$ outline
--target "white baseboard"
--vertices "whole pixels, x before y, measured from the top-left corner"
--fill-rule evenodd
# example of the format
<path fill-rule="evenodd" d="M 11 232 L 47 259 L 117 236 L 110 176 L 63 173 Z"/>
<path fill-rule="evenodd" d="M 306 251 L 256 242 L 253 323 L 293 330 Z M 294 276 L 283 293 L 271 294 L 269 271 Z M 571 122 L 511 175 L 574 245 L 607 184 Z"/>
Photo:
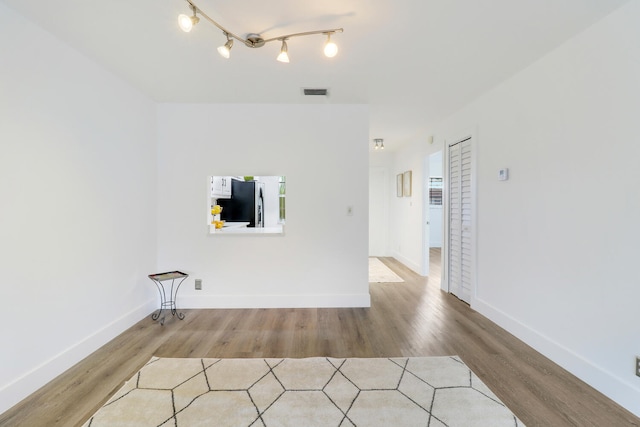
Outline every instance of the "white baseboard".
<path fill-rule="evenodd" d="M 520 339 L 551 360 L 637 416 L 640 416 L 640 392 L 638 388 L 587 360 L 569 349 L 538 332 L 491 305 L 479 299 L 475 298 L 472 302 L 472 308 Z"/>
<path fill-rule="evenodd" d="M 330 294 L 308 295 L 201 295 L 180 295 L 179 308 L 192 308 L 196 309 L 211 308 L 313 308 L 322 307 L 326 308 L 351 307 L 370 307 L 371 304 L 370 293 L 364 294 Z"/>
<path fill-rule="evenodd" d="M 393 258 L 394 258 L 409 268 L 413 271 L 420 275 L 422 275 L 421 266 L 417 263 L 405 257 L 401 254 L 397 252 L 393 252 Z"/>
<path fill-rule="evenodd" d="M 68 369 L 152 312 L 156 306 L 156 300 L 152 299 L 127 313 L 41 364 L 25 374 L 0 388 L 0 413 L 3 413 Z"/>

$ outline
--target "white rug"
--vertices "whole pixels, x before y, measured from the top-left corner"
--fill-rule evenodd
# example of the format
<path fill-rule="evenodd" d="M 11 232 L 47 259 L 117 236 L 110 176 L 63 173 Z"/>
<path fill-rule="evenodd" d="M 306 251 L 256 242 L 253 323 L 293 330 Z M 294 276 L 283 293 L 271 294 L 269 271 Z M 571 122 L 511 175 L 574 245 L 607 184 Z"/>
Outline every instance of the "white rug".
<path fill-rule="evenodd" d="M 417 426 L 428 427 L 461 426 L 513 427 L 523 425 L 456 355 L 451 357 L 346 359 L 324 358 L 288 359 L 181 359 L 153 358 L 110 399 L 84 426 L 179 427 L 213 426 L 298 427 L 394 427 Z"/>
<path fill-rule="evenodd" d="M 377 258 L 373 257 L 369 257 L 369 283 L 374 283 L 379 282 L 383 283 L 400 282 L 404 282 L 404 280 L 389 268 Z"/>

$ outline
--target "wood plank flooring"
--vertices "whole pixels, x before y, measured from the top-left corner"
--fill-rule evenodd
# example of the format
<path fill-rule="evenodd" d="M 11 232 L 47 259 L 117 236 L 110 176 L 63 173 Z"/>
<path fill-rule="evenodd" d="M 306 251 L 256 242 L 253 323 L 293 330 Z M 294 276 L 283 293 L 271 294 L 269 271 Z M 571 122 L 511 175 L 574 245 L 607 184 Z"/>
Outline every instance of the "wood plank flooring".
<path fill-rule="evenodd" d="M 372 308 L 261 309 L 185 310 L 186 320 L 169 318 L 163 327 L 147 317 L 29 397 L 0 416 L 0 426 L 77 426 L 83 423 L 153 355 L 161 357 L 306 357 L 317 356 L 350 357 L 429 356 L 459 355 L 467 364 L 527 426 L 640 426 L 639 419 L 544 357 L 452 296 L 439 290 L 439 250 L 432 251 L 431 279 L 422 278 L 392 258 L 382 258 L 383 262 L 403 278 L 405 283 L 375 283 L 370 285 Z"/>

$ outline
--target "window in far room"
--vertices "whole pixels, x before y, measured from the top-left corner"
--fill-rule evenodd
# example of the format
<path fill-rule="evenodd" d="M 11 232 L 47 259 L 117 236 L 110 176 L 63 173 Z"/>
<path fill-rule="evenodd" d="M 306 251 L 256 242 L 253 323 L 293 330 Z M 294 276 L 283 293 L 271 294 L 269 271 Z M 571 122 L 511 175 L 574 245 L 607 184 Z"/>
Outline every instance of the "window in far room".
<path fill-rule="evenodd" d="M 433 206 L 442 206 L 443 182 L 443 177 L 429 177 L 429 204 Z"/>

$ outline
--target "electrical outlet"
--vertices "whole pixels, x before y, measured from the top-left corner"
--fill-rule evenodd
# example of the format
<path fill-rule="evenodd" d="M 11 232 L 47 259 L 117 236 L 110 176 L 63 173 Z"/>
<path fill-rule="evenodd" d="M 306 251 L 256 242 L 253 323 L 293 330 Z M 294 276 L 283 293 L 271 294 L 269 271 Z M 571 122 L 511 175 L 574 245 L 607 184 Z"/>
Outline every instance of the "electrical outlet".
<path fill-rule="evenodd" d="M 636 356 L 636 368 L 635 370 L 636 376 L 640 377 L 640 357 L 638 356 Z"/>
<path fill-rule="evenodd" d="M 202 290 L 202 279 L 195 279 L 195 289 L 198 290 Z"/>

